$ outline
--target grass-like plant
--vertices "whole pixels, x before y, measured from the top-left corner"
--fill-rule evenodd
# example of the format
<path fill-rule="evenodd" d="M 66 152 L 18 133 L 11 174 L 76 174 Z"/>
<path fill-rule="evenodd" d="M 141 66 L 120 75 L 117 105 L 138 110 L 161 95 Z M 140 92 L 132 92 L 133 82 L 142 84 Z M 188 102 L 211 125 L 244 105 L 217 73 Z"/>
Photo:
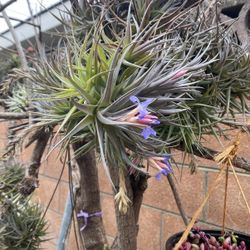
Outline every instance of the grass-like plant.
<path fill-rule="evenodd" d="M 43 217 L 43 212 L 39 205 L 31 201 L 29 197 L 22 197 L 18 191 L 18 185 L 24 177 L 24 168 L 18 163 L 7 165 L 1 165 L 0 186 L 0 230 L 1 234 L 0 239 L 0 245 L 1 249 L 18 250 L 30 249 L 31 250 L 40 249 L 40 245 L 45 239 L 47 227 L 47 223 Z"/>

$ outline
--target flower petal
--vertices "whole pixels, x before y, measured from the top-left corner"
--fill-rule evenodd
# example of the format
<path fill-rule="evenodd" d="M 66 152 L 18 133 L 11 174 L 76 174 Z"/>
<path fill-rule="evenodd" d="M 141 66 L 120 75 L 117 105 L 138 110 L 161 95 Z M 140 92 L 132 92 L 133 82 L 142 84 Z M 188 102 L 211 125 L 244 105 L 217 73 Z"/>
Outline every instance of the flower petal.
<path fill-rule="evenodd" d="M 143 108 L 147 108 L 153 101 L 155 99 L 151 98 L 148 98 L 148 99 L 140 103 L 140 104 Z"/>
<path fill-rule="evenodd" d="M 165 155 L 163 161 L 164 163 L 171 172 L 172 172 L 172 167 L 169 161 L 170 159 L 170 155 Z"/>
<path fill-rule="evenodd" d="M 140 106 L 138 106 L 139 110 L 139 115 L 138 116 L 139 120 L 143 119 L 149 112 L 147 110 Z"/>
<path fill-rule="evenodd" d="M 155 179 L 158 181 L 162 180 L 161 179 L 161 174 L 162 176 L 161 172 L 162 171 L 158 172 L 155 176 Z"/>
<path fill-rule="evenodd" d="M 133 101 L 131 102 L 136 103 L 140 104 L 140 103 L 139 99 L 135 96 L 131 96 L 129 97 L 130 101 Z"/>
<path fill-rule="evenodd" d="M 172 172 L 172 170 L 165 168 L 161 170 L 162 175 L 168 176 L 167 175 Z"/>
<path fill-rule="evenodd" d="M 144 139 L 148 139 L 151 135 L 156 136 L 156 131 L 150 127 L 148 126 L 149 127 L 145 127 L 142 132 L 141 135 L 143 135 Z"/>
<path fill-rule="evenodd" d="M 161 176 L 163 175 L 166 176 L 170 173 L 172 172 L 165 168 L 160 171 L 155 175 L 156 180 L 160 181 L 161 180 Z"/>
<path fill-rule="evenodd" d="M 139 112 L 139 119 L 141 119 L 145 117 L 145 116 L 149 114 L 149 111 L 148 113 L 147 108 L 149 105 L 150 104 L 153 102 L 153 98 L 148 98 L 147 100 L 142 102 L 138 104 Z"/>

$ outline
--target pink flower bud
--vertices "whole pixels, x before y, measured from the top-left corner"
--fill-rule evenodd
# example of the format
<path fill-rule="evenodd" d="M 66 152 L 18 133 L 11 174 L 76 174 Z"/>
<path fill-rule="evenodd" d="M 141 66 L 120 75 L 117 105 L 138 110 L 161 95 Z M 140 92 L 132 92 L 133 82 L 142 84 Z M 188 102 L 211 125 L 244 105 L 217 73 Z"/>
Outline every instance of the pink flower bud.
<path fill-rule="evenodd" d="M 187 72 L 187 70 L 181 70 L 177 72 L 177 73 L 170 79 L 173 80 L 183 77 Z"/>

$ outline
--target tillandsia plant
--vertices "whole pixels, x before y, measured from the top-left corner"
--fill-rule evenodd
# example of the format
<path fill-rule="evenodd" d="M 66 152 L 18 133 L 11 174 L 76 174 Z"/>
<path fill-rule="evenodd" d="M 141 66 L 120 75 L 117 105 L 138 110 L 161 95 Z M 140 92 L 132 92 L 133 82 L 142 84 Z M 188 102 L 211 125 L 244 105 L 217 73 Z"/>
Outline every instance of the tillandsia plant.
<path fill-rule="evenodd" d="M 30 250 L 40 249 L 40 245 L 45 239 L 47 227 L 47 224 L 44 218 L 42 218 L 42 210 L 39 205 L 31 201 L 29 196 L 25 198 L 18 193 L 18 185 L 24 176 L 24 168 L 18 163 L 8 165 L 1 165 L 0 186 L 0 230 L 1 234 L 0 239 L 0 245 L 1 249 L 10 249 L 14 250 L 25 249 L 32 249 Z"/>
<path fill-rule="evenodd" d="M 65 146 L 73 140 L 88 138 L 88 144 L 82 149 L 83 153 L 97 146 L 106 167 L 106 162 L 113 162 L 114 157 L 122 165 L 136 167 L 129 157 L 135 152 L 138 158 L 147 158 L 159 155 L 164 156 L 167 146 L 171 146 L 177 140 L 171 136 L 166 140 L 161 140 L 159 131 L 168 124 L 175 124 L 176 119 L 173 114 L 180 113 L 190 109 L 186 104 L 200 95 L 200 86 L 197 87 L 196 79 L 202 76 L 203 80 L 210 77 L 205 71 L 208 65 L 215 61 L 214 57 L 210 59 L 205 55 L 209 47 L 205 47 L 197 51 L 193 50 L 193 53 L 183 54 L 183 41 L 181 37 L 173 37 L 173 30 L 157 33 L 159 22 L 146 28 L 139 28 L 134 34 L 130 34 L 132 28 L 130 17 L 128 17 L 129 24 L 123 35 L 119 40 L 114 42 L 108 41 L 104 29 L 94 31 L 94 38 L 88 34 L 81 48 L 77 43 L 72 44 L 65 50 L 66 64 L 60 62 L 39 66 L 33 71 L 32 78 L 37 84 L 35 91 L 44 103 L 44 113 L 38 113 L 36 126 L 41 126 L 49 124 L 60 124 L 58 131 L 62 131 L 65 135 L 60 142 Z M 191 43 L 188 38 L 185 43 Z M 109 150 L 105 150 L 108 144 Z"/>
<path fill-rule="evenodd" d="M 34 98 L 34 107 L 40 107 L 33 113 L 34 123 L 24 133 L 39 127 L 56 126 L 56 135 L 62 135 L 55 147 L 61 145 L 62 153 L 72 144 L 77 158 L 87 162 L 83 167 L 79 161 L 82 184 L 86 187 L 82 198 L 86 207 L 92 215 L 100 208 L 99 204 L 94 208 L 89 205 L 91 202 L 89 196 L 95 192 L 97 204 L 99 195 L 98 182 L 93 189 L 87 186 L 98 174 L 89 171 L 95 171 L 93 156 L 94 148 L 98 152 L 115 193 L 117 216 L 119 220 L 120 211 L 126 213 L 122 219 L 134 217 L 130 225 L 134 226 L 125 236 L 130 239 L 128 244 L 120 233 L 118 238 L 121 249 L 136 249 L 136 224 L 138 220 L 138 209 L 132 210 L 135 204 L 141 177 L 147 178 L 153 175 L 159 180 L 163 176 L 168 176 L 173 170 L 171 164 L 171 148 L 181 148 L 190 153 L 196 148 L 203 151 L 202 141 L 204 133 L 216 136 L 223 131 L 219 125 L 224 123 L 230 126 L 243 126 L 245 123 L 237 123 L 235 119 L 236 114 L 249 112 L 246 102 L 250 92 L 250 78 L 249 58 L 234 40 L 233 36 L 218 24 L 214 27 L 206 27 L 206 21 L 202 5 L 195 7 L 187 7 L 179 1 L 135 1 L 104 1 L 91 3 L 83 0 L 85 9 L 81 10 L 78 1 L 72 1 L 75 12 L 71 14 L 72 26 L 66 37 L 66 41 L 60 48 L 57 55 L 43 62 L 34 64 L 29 73 L 22 73 L 33 82 Z M 124 230 L 126 222 L 124 219 L 123 223 L 118 223 L 118 231 Z M 83 234 L 87 235 L 91 227 L 88 223 L 88 227 L 84 227 Z M 84 237 L 86 250 L 94 248 L 86 246 L 88 238 Z M 151 167 L 157 170 L 156 174 L 152 174 Z M 234 61 L 235 54 L 239 58 L 238 63 Z M 79 15 L 83 11 L 83 23 Z M 88 213 L 78 213 L 85 216 L 90 217 Z"/>
<path fill-rule="evenodd" d="M 29 94 L 26 87 L 22 85 L 18 85 L 18 87 L 14 88 L 12 91 L 12 96 L 9 96 L 7 100 L 5 101 L 6 107 L 10 112 L 25 112 L 28 110 L 29 106 Z"/>

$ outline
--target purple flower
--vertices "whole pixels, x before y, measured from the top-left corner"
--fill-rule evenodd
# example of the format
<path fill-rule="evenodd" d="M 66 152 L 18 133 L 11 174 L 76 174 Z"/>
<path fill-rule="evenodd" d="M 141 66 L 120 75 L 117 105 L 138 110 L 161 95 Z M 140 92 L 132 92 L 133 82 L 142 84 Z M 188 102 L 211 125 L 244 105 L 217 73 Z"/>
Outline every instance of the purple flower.
<path fill-rule="evenodd" d="M 134 111 L 132 113 L 136 115 L 131 118 L 132 121 L 134 119 L 136 122 L 137 123 L 145 125 L 155 125 L 160 124 L 160 121 L 159 121 L 157 116 L 151 115 L 150 116 L 150 112 L 147 109 L 148 106 L 152 103 L 154 99 L 153 98 L 149 98 L 145 101 L 141 102 L 140 101 L 137 96 L 130 96 L 130 100 L 134 103 L 137 103 L 138 105 Z M 152 128 L 149 126 L 147 126 L 143 128 L 143 130 L 141 134 L 144 138 L 144 139 L 148 139 L 152 134 L 152 136 L 156 136 L 156 131 Z"/>
<path fill-rule="evenodd" d="M 140 134 L 145 138 L 143 139 L 148 139 L 151 135 L 156 137 L 156 131 L 149 125 L 156 125 L 160 124 L 160 122 L 157 116 L 153 115 L 151 115 L 147 108 L 153 101 L 154 100 L 153 98 L 149 98 L 142 102 L 141 103 L 137 96 L 130 96 L 129 98 L 133 103 L 137 103 L 137 107 L 136 107 L 124 115 L 118 118 L 119 121 L 125 122 L 129 122 L 130 124 L 142 129 L 143 129 L 142 133 Z"/>
<path fill-rule="evenodd" d="M 172 170 L 172 167 L 169 161 L 171 157 L 170 155 L 165 155 L 163 161 L 168 168 Z"/>
<path fill-rule="evenodd" d="M 154 99 L 152 98 L 148 98 L 146 101 L 140 102 L 141 101 L 137 98 L 139 97 L 134 96 L 130 96 L 130 101 L 134 102 L 132 103 L 137 103 L 138 105 L 137 107 L 139 115 L 138 116 L 139 119 L 143 119 L 145 116 L 149 114 L 148 110 L 147 112 L 147 107 L 152 103 Z"/>
<path fill-rule="evenodd" d="M 155 175 L 155 178 L 158 180 L 160 180 L 162 175 L 166 176 L 172 172 L 173 172 L 172 166 L 171 165 L 169 161 L 170 159 L 170 155 L 166 155 L 163 157 L 150 157 L 149 160 L 150 165 L 160 171 Z"/>
<path fill-rule="evenodd" d="M 141 134 L 144 138 L 144 139 L 148 139 L 151 135 L 156 136 L 156 131 L 152 128 L 149 126 L 148 126 L 144 128 Z"/>
<path fill-rule="evenodd" d="M 147 125 L 149 124 L 156 125 L 160 124 L 160 121 L 159 121 L 157 116 L 150 115 L 146 115 L 142 118 L 141 119 L 138 115 L 138 122 L 142 124 L 147 124 Z"/>
<path fill-rule="evenodd" d="M 168 169 L 165 168 L 163 169 L 156 174 L 155 176 L 156 180 L 160 181 L 161 180 L 161 176 L 163 175 L 166 176 L 170 173 L 172 172 Z"/>

